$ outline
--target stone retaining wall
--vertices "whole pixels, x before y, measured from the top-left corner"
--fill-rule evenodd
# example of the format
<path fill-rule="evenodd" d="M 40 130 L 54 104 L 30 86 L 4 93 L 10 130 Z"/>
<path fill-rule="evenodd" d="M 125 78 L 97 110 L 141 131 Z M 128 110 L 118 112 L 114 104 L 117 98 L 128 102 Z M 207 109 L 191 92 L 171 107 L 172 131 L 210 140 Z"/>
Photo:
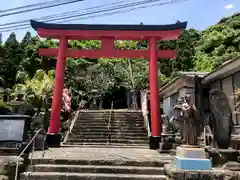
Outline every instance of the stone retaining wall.
<path fill-rule="evenodd" d="M 178 170 L 173 168 L 172 169 L 170 164 L 166 164 L 164 168 L 166 176 L 167 176 L 169 180 L 236 180 L 240 179 L 240 172 L 237 172 L 220 169 L 207 170 L 203 171 L 194 171 Z"/>

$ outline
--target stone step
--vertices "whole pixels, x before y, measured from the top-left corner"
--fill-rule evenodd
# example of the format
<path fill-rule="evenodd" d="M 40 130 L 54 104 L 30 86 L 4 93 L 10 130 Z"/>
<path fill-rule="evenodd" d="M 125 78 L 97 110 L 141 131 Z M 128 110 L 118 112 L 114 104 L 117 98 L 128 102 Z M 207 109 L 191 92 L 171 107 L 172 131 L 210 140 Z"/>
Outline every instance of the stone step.
<path fill-rule="evenodd" d="M 86 116 L 84 117 L 80 116 L 77 118 L 77 122 L 80 121 L 80 122 L 83 121 L 90 121 L 94 122 L 101 121 L 107 121 L 108 123 L 109 119 L 109 116 L 104 117 L 98 116 L 94 117 Z"/>
<path fill-rule="evenodd" d="M 108 123 L 109 122 L 109 118 L 94 117 L 92 118 L 83 118 L 79 117 L 76 121 L 76 123 L 80 123 L 78 122 L 83 123 L 83 122 L 88 123 L 99 123 L 97 122 L 101 123 L 104 122 Z M 132 123 L 139 122 L 144 122 L 143 118 L 142 117 L 140 118 L 125 118 L 121 117 L 123 118 L 119 117 L 121 118 L 115 118 L 110 121 L 111 122 L 125 122 L 123 123 L 127 122 L 125 123 L 134 122 Z"/>
<path fill-rule="evenodd" d="M 135 144 L 131 144 L 117 143 L 101 142 L 103 143 L 95 142 L 90 142 L 92 143 L 84 142 L 66 142 L 66 145 L 80 147 L 86 148 L 87 147 L 94 147 L 98 148 L 101 147 L 106 148 L 104 147 L 109 148 L 136 148 L 145 149 L 149 149 L 149 144 L 144 143 L 140 144 L 141 143 Z"/>
<path fill-rule="evenodd" d="M 32 160 L 33 165 L 42 164 L 49 164 L 68 165 L 93 165 L 118 166 L 124 166 L 151 167 L 162 167 L 170 162 L 170 160 L 165 158 L 160 160 L 159 159 L 154 161 L 144 160 L 138 161 L 140 160 L 126 159 L 122 158 L 121 160 L 117 159 L 118 160 L 111 159 L 107 159 L 103 160 L 99 159 L 90 159 L 92 160 L 84 159 L 79 159 L 73 158 L 75 159 L 64 158 L 60 159 L 46 158 L 47 157 L 43 158 L 33 159 Z"/>
<path fill-rule="evenodd" d="M 119 114 L 123 113 L 124 114 L 129 114 L 127 113 L 131 114 L 135 113 L 138 114 L 142 113 L 141 110 L 126 110 L 128 109 L 124 110 L 115 110 L 117 109 L 112 110 L 108 109 L 109 110 L 106 109 L 102 110 L 80 110 L 79 113 L 83 113 L 94 114 L 105 114 L 103 113 L 107 114 L 111 113 L 109 112 Z"/>
<path fill-rule="evenodd" d="M 78 147 L 83 148 L 112 148 L 110 149 L 115 148 L 130 148 L 145 149 L 149 149 L 149 148 L 148 144 L 131 144 L 125 145 L 127 144 L 110 143 L 102 143 L 86 144 L 83 145 L 79 144 L 69 144 L 68 143 L 60 145 L 63 147 L 75 147 L 80 148 Z"/>
<path fill-rule="evenodd" d="M 125 129 L 126 131 L 126 129 L 131 130 L 145 130 L 145 127 L 141 126 L 137 127 L 138 126 L 131 126 L 133 127 L 129 126 L 110 126 L 111 130 Z M 99 129 L 106 130 L 109 128 L 106 126 L 82 126 L 80 125 L 76 126 L 75 124 L 74 128 L 77 129 L 82 130 L 91 129 L 93 131 Z"/>
<path fill-rule="evenodd" d="M 115 120 L 110 122 L 112 124 L 144 124 L 144 121 L 142 120 Z M 80 124 L 89 125 L 89 124 L 93 125 L 97 125 L 108 124 L 108 121 L 100 121 L 84 120 L 80 120 L 76 121 L 76 124 Z"/>
<path fill-rule="evenodd" d="M 29 169 L 29 171 L 36 172 L 59 172 L 78 173 L 102 173 L 121 174 L 141 174 L 163 175 L 164 173 L 164 168 L 162 167 L 146 167 L 126 166 L 112 166 L 84 165 L 61 165 L 43 164 L 38 164 L 40 165 L 35 165 Z"/>
<path fill-rule="evenodd" d="M 104 120 L 109 121 L 109 116 L 105 117 L 99 116 L 92 117 L 88 116 L 82 117 L 83 116 L 78 116 L 77 121 L 84 121 L 84 120 L 88 121 L 86 120 L 91 121 L 96 121 L 100 120 L 98 121 Z M 141 116 L 137 117 L 135 116 L 129 117 L 131 116 L 120 117 L 116 117 L 112 116 L 111 121 L 117 120 L 128 121 L 143 121 L 143 117 Z"/>
<path fill-rule="evenodd" d="M 97 135 L 91 134 L 83 135 L 75 134 L 71 134 L 69 137 L 69 138 L 74 139 L 83 139 L 83 138 L 87 139 L 85 138 L 90 139 L 105 138 L 109 137 L 108 136 L 107 134 L 103 135 Z M 146 140 L 148 139 L 147 135 L 137 136 L 131 135 L 133 136 L 129 136 L 122 134 L 119 134 L 115 135 L 110 135 L 111 138 L 116 139 L 120 138 L 125 139 L 132 139 L 136 140 L 140 139 L 142 140 Z"/>
<path fill-rule="evenodd" d="M 85 125 L 78 123 L 80 124 L 75 124 L 74 128 L 81 128 L 79 129 L 85 128 L 83 129 L 87 128 L 91 128 L 96 129 L 94 128 L 100 129 L 98 128 L 103 129 L 108 128 L 108 125 L 107 124 L 103 125 L 105 124 L 98 125 L 94 126 L 96 125 L 87 124 L 89 125 Z"/>
<path fill-rule="evenodd" d="M 144 125 L 144 121 L 139 121 L 141 120 L 137 121 L 133 120 L 135 121 L 129 121 L 115 120 L 117 121 L 112 121 L 111 124 L 125 124 L 123 125 L 127 124 L 136 125 L 141 125 L 139 124 Z"/>
<path fill-rule="evenodd" d="M 108 126 L 106 125 L 100 125 L 94 126 L 96 125 L 92 126 L 94 125 L 82 125 L 78 124 L 80 125 L 76 125 L 72 128 L 76 129 L 80 129 L 78 130 L 85 129 L 106 129 L 106 128 L 108 129 Z M 135 126 L 125 125 L 111 125 L 109 128 L 114 129 L 144 129 L 146 128 L 142 125 L 137 126 L 133 125 Z"/>
<path fill-rule="evenodd" d="M 130 115 L 124 116 L 114 116 L 116 115 L 112 116 L 111 115 L 111 120 L 117 120 L 119 119 L 127 121 L 128 120 L 143 120 L 143 117 L 141 116 L 135 116 L 137 115 L 129 116 Z M 78 116 L 77 120 L 91 120 L 89 121 L 94 120 L 106 120 L 108 121 L 110 117 L 110 116 Z"/>
<path fill-rule="evenodd" d="M 100 139 L 101 138 L 95 139 L 76 139 L 69 137 L 68 142 L 71 142 L 72 141 L 76 143 L 81 142 L 106 142 L 113 143 L 117 143 L 132 144 L 130 143 L 136 144 L 141 143 L 139 144 L 144 143 L 148 143 L 148 142 L 147 138 L 146 140 L 140 140 L 124 139 Z"/>
<path fill-rule="evenodd" d="M 105 131 L 109 130 L 108 129 L 108 127 L 107 126 L 103 127 L 105 126 L 76 126 L 73 128 L 84 131 L 89 130 L 94 131 L 98 129 Z M 122 126 L 117 127 L 115 126 L 111 126 L 110 129 L 113 130 L 121 130 L 119 131 L 123 130 L 127 131 L 136 130 L 144 131 L 145 129 L 145 127 L 136 127 L 132 126 L 134 127 Z"/>
<path fill-rule="evenodd" d="M 73 130 L 71 133 L 73 136 L 73 134 L 76 135 L 85 135 L 83 136 L 87 135 L 85 136 L 90 135 L 94 135 L 98 136 L 97 135 L 101 136 L 101 135 L 103 136 L 108 135 L 108 132 L 93 132 L 95 131 L 91 132 L 81 131 L 77 131 L 77 132 Z M 145 136 L 148 134 L 145 132 L 123 132 L 125 133 L 119 132 L 114 132 L 114 130 L 112 134 L 116 135 L 120 134 L 123 135 L 123 134 L 127 136 Z"/>
<path fill-rule="evenodd" d="M 6 147 L 0 147 L 0 156 L 14 155 L 18 155 L 20 153 L 20 149 L 16 148 Z"/>
<path fill-rule="evenodd" d="M 79 117 L 110 117 L 110 113 L 90 113 L 84 112 L 86 113 L 79 113 Z M 142 113 L 112 113 L 111 116 L 114 117 L 138 117 L 142 116 Z"/>
<path fill-rule="evenodd" d="M 114 124 L 116 125 L 112 124 L 111 125 L 110 127 L 113 128 L 136 128 L 145 129 L 144 125 L 142 124 Z"/>
<path fill-rule="evenodd" d="M 85 138 L 89 139 L 104 138 L 108 138 L 108 134 L 99 135 L 95 135 L 90 133 L 88 134 L 83 135 L 81 134 L 82 135 L 76 134 L 71 134 L 70 133 L 69 138 L 74 139 L 82 139 L 84 138 L 87 139 Z"/>
<path fill-rule="evenodd" d="M 133 133 L 142 133 L 146 132 L 145 128 L 139 129 L 124 129 L 114 128 L 116 129 L 111 129 L 111 132 L 114 133 L 130 133 L 128 132 Z M 107 133 L 108 131 L 108 129 L 85 129 L 73 128 L 72 133 L 87 132 L 94 132 Z"/>
<path fill-rule="evenodd" d="M 93 110 L 88 109 L 86 110 L 81 110 L 78 112 L 83 113 L 87 113 L 85 112 L 93 114 L 96 113 L 109 113 L 111 111 L 113 113 L 141 113 L 141 110 L 139 109 L 112 109 L 114 110 L 109 109 Z"/>
<path fill-rule="evenodd" d="M 81 127 L 85 126 L 92 127 L 108 127 L 109 123 L 102 122 L 101 124 L 101 122 L 95 123 L 82 122 L 78 122 L 74 124 L 74 127 Z M 117 126 L 115 127 L 124 126 L 128 126 L 126 127 L 131 126 L 140 127 L 144 127 L 144 123 L 143 122 L 139 123 L 127 123 L 117 122 L 113 122 L 109 124 L 112 126 Z"/>
<path fill-rule="evenodd" d="M 132 136 L 118 135 L 111 135 L 110 138 L 113 139 L 119 139 L 134 140 L 141 140 L 148 141 L 148 136 L 147 135 L 143 136 Z"/>
<path fill-rule="evenodd" d="M 117 120 L 111 121 L 111 123 L 116 124 L 116 123 L 129 124 L 144 124 L 144 121 L 141 119 L 137 120 L 133 119 L 129 120 L 115 119 Z"/>
<path fill-rule="evenodd" d="M 139 118 L 137 117 L 143 117 L 142 114 L 136 113 L 113 113 L 112 115 L 111 113 L 111 117 L 130 117 L 137 118 L 135 117 Z M 94 114 L 80 113 L 79 115 L 80 119 L 82 117 L 105 117 L 109 118 L 110 117 L 110 114 L 109 113 L 105 114 Z"/>
<path fill-rule="evenodd" d="M 54 172 L 36 172 L 32 173 L 30 172 L 26 172 L 21 174 L 21 179 L 28 180 L 42 180 L 51 179 L 56 180 L 63 179 L 74 180 L 78 179 L 85 180 L 90 180 L 94 179 L 101 180 L 117 180 L 115 179 L 124 180 L 165 180 L 168 178 L 164 175 L 150 175 L 124 174 L 114 174 L 94 173 L 74 173 Z"/>
<path fill-rule="evenodd" d="M 135 144 L 133 143 L 129 144 L 123 143 L 115 143 L 106 141 L 104 142 L 79 142 L 71 141 L 67 141 L 67 144 L 70 145 L 85 146 L 92 146 L 90 145 L 97 146 L 108 146 L 106 145 L 117 147 L 132 147 L 136 148 L 134 147 L 138 148 L 136 147 L 148 146 L 148 144 L 146 143 L 139 143 Z"/>

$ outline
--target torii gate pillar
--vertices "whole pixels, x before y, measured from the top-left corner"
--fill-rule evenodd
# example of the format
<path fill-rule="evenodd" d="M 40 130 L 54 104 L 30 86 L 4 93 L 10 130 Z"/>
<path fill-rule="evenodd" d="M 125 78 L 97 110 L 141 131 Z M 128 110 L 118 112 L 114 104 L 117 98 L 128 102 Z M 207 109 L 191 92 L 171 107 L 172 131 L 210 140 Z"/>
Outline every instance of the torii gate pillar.
<path fill-rule="evenodd" d="M 61 140 L 60 127 L 60 122 L 61 116 L 60 118 L 61 112 L 62 100 L 62 96 L 64 85 L 64 77 L 66 62 L 66 56 L 68 45 L 68 41 L 67 37 L 64 36 L 59 39 L 59 52 L 58 50 L 56 69 L 55 82 L 53 94 L 53 98 L 52 100 L 50 121 L 49 126 L 47 140 L 48 144 L 51 144 L 52 147 L 58 147 L 59 145 L 59 141 Z"/>
<path fill-rule="evenodd" d="M 159 147 L 160 135 L 161 137 L 162 127 L 160 121 L 160 103 L 159 96 L 158 77 L 158 71 L 157 52 L 157 42 L 155 38 L 153 37 L 152 37 L 149 42 L 150 59 L 149 62 L 149 73 L 150 93 L 150 103 L 151 123 L 151 129 L 152 133 L 150 139 L 149 138 L 149 143 L 150 149 L 158 149 Z"/>

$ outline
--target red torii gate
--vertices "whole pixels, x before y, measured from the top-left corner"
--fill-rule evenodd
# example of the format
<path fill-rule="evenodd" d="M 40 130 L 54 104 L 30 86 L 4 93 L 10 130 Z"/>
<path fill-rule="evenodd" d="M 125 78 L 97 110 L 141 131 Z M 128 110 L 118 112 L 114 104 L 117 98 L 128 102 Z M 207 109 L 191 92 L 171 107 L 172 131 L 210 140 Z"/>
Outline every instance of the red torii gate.
<path fill-rule="evenodd" d="M 158 85 L 158 67 L 157 58 L 173 58 L 176 56 L 176 52 L 172 50 L 158 50 L 157 45 L 157 40 L 175 40 L 179 37 L 181 30 L 185 29 L 187 24 L 186 22 L 168 25 L 94 25 L 72 24 L 51 24 L 34 21 L 31 21 L 31 25 L 37 32 L 40 37 L 47 38 L 52 38 L 59 39 L 59 48 L 39 49 L 39 56 L 52 56 L 57 57 L 56 73 L 54 90 L 53 95 L 52 108 L 50 122 L 47 139 L 49 146 L 60 146 L 60 116 L 62 100 L 62 95 L 64 84 L 64 74 L 66 62 L 66 57 L 79 58 L 98 58 L 102 57 L 109 58 L 141 58 L 150 59 L 149 66 L 150 94 L 151 124 L 152 135 L 151 138 L 151 143 L 150 147 L 157 147 L 160 139 L 161 133 L 160 110 L 160 105 Z M 149 42 L 149 46 L 148 50 L 116 50 L 114 44 L 114 40 L 140 40 L 138 41 L 146 40 Z M 101 40 L 101 49 L 82 50 L 76 49 L 68 49 L 68 40 Z"/>

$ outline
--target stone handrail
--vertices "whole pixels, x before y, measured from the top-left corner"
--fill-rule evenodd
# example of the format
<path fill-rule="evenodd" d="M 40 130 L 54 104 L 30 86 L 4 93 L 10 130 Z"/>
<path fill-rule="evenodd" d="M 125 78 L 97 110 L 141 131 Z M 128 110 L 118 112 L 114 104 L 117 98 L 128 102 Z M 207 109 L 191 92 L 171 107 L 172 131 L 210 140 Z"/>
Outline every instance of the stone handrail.
<path fill-rule="evenodd" d="M 111 123 L 112 117 L 113 107 L 113 103 L 112 101 L 111 106 L 110 113 L 108 123 L 108 128 L 107 126 L 108 130 L 108 136 L 107 143 L 109 140 L 110 135 L 111 137 Z"/>
<path fill-rule="evenodd" d="M 63 144 L 66 143 L 70 133 L 71 133 L 72 130 L 75 124 L 76 120 L 77 120 L 81 109 L 79 108 L 74 116 L 73 120 L 71 122 L 69 129 L 66 134 L 63 141 Z"/>
<path fill-rule="evenodd" d="M 42 130 L 43 129 L 41 129 L 37 131 L 33 137 L 21 152 L 17 158 L 16 164 L 15 175 L 15 180 L 19 179 L 18 178 L 18 174 L 19 160 L 20 158 L 25 152 L 32 143 L 33 143 L 32 154 L 33 156 L 35 144 L 35 139 L 37 136 Z M 32 158 L 31 156 L 31 160 L 32 162 Z"/>

